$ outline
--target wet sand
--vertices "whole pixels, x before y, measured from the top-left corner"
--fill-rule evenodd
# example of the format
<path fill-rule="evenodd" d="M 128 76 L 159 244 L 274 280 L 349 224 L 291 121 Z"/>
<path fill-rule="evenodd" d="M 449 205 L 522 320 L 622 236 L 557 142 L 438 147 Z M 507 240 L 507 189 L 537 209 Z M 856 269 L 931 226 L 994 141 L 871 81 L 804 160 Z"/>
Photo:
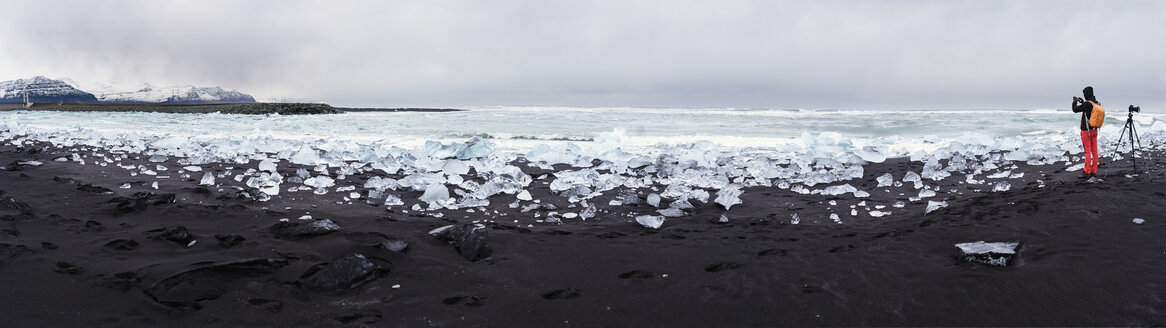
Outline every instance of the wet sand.
<path fill-rule="evenodd" d="M 264 203 L 238 196 L 234 179 L 218 179 L 217 187 L 198 187 L 200 172 L 181 180 L 173 157 L 160 176 L 132 175 L 115 165 L 95 166 L 94 151 L 0 143 L 0 220 L 0 319 L 9 327 L 70 326 L 502 326 L 507 327 L 600 326 L 1166 326 L 1166 154 L 1156 153 L 1149 172 L 1133 176 L 1127 161 L 1114 163 L 1103 183 L 1087 183 L 1062 165 L 1030 166 L 1018 163 L 1017 179 L 979 179 L 1012 182 L 1010 191 L 991 192 L 991 184 L 968 185 L 960 174 L 928 185 L 941 187 L 940 195 L 896 207 L 891 205 L 919 193 L 911 186 L 877 188 L 876 177 L 890 171 L 899 180 L 907 170 L 919 172 L 923 164 L 900 159 L 865 166 L 866 177 L 845 182 L 872 194 L 868 197 L 805 195 L 774 187 L 746 187 L 741 203 L 727 210 L 714 203 L 697 203 L 686 217 L 668 218 L 658 230 L 637 225 L 630 216 L 652 214 L 657 209 L 647 204 L 607 206 L 621 188 L 589 200 L 601 210 L 593 220 L 562 219 L 563 225 L 545 222 L 550 210 L 523 211 L 510 207 L 515 195 L 496 195 L 485 209 L 412 212 L 420 192 L 400 192 L 405 206 L 373 206 L 360 200 L 343 201 L 349 191 L 315 195 L 310 191 L 284 192 Z M 958 261 L 954 244 L 978 241 L 1021 241 L 1020 253 L 1009 266 L 997 267 Z M 436 227 L 481 222 L 489 251 L 476 248 L 482 240 L 465 239 L 459 249 L 427 233 Z M 553 176 L 535 180 L 528 189 L 536 200 L 556 205 L 560 213 L 582 211 L 547 188 Z M 353 185 L 366 196 L 367 172 L 336 181 L 338 186 Z M 216 172 L 258 167 L 252 163 L 203 165 L 204 171 Z M 339 231 L 294 225 L 323 219 L 332 220 Z M 74 152 L 86 154 L 87 164 L 53 161 Z M 924 215 L 927 201 L 947 200 L 949 206 Z M 282 161 L 277 169 L 285 176 L 293 176 L 297 166 Z M 133 153 L 122 164 L 156 165 Z M 550 172 L 518 163 L 534 178 Z M 890 211 L 890 216 L 871 217 L 870 210 Z M 38 167 L 18 164 L 29 159 L 43 162 Z M 652 190 L 636 190 L 642 198 Z M 794 212 L 802 219 L 791 225 Z M 828 217 L 838 213 L 841 224 Z"/>

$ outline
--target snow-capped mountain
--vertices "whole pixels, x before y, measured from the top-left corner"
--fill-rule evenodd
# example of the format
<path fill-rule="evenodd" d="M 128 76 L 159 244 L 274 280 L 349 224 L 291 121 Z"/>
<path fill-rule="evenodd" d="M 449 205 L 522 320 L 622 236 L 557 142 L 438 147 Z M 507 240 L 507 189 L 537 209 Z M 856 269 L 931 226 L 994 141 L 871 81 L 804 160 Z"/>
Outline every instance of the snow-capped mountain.
<path fill-rule="evenodd" d="M 146 83 L 128 91 L 106 84 L 98 84 L 83 86 L 68 78 L 52 79 L 38 76 L 28 79 L 19 79 L 0 82 L 0 103 L 23 103 L 24 97 L 23 90 L 27 87 L 30 102 L 37 103 L 100 103 L 141 104 L 197 104 L 220 103 L 249 103 L 256 102 L 252 96 L 237 91 L 215 87 L 178 86 L 168 87 L 155 87 Z"/>
<path fill-rule="evenodd" d="M 28 79 L 19 79 L 7 81 L 0 81 L 0 103 L 24 103 L 24 90 L 27 90 L 29 101 L 36 103 L 95 103 L 99 100 L 92 94 L 79 90 L 73 86 L 61 80 L 50 79 L 42 76 L 38 76 Z"/>
<path fill-rule="evenodd" d="M 110 103 L 150 103 L 183 104 L 226 103 L 256 102 L 253 97 L 238 91 L 225 89 L 218 87 L 197 87 L 191 86 L 155 87 L 149 84 L 144 84 L 131 91 L 116 91 L 105 89 L 98 93 L 97 97 L 101 102 Z"/>

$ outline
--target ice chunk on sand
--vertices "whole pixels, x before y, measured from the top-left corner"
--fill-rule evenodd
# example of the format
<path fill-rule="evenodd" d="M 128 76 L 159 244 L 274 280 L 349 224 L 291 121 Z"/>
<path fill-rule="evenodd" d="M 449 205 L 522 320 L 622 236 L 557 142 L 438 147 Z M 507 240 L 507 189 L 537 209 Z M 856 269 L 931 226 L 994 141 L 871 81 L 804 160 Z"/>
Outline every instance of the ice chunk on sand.
<path fill-rule="evenodd" d="M 464 163 L 463 161 L 455 159 L 451 159 L 445 161 L 442 167 L 442 171 L 446 173 L 453 174 L 461 175 L 468 174 L 469 170 L 469 166 Z"/>
<path fill-rule="evenodd" d="M 1132 221 L 1133 223 L 1138 224 L 1142 224 L 1146 221 L 1144 219 L 1138 218 L 1134 218 Z"/>
<path fill-rule="evenodd" d="M 874 163 L 882 163 L 887 159 L 886 154 L 882 153 L 878 148 L 871 146 L 865 146 L 860 149 L 853 150 L 853 153 L 861 158 L 862 160 Z"/>
<path fill-rule="evenodd" d="M 528 190 L 524 190 L 515 197 L 519 200 L 527 201 L 531 201 L 533 199 L 532 196 Z"/>
<path fill-rule="evenodd" d="M 868 213 L 872 217 L 880 217 L 892 214 L 891 212 L 885 211 L 873 210 Z"/>
<path fill-rule="evenodd" d="M 659 207 L 659 206 L 661 199 L 660 195 L 656 194 L 657 193 L 652 193 L 647 196 L 647 203 L 652 206 L 655 207 Z"/>
<path fill-rule="evenodd" d="M 829 217 L 831 220 L 839 224 L 842 224 L 842 222 L 839 216 L 835 213 L 831 213 Z"/>
<path fill-rule="evenodd" d="M 461 144 L 453 143 L 448 145 L 435 141 L 427 141 L 424 145 L 424 150 L 427 155 L 434 158 L 442 159 L 451 158 L 464 159 L 479 158 L 488 156 L 493 152 L 494 148 L 493 143 L 476 136 Z"/>
<path fill-rule="evenodd" d="M 797 213 L 793 213 L 791 216 L 791 218 L 790 223 L 795 225 L 800 223 L 800 218 L 798 214 Z"/>
<path fill-rule="evenodd" d="M 1010 177 L 1008 176 L 1011 175 L 1012 171 L 1010 170 L 1006 170 L 994 174 L 988 175 L 987 178 L 990 178 L 997 179 Z"/>
<path fill-rule="evenodd" d="M 644 215 L 635 217 L 636 222 L 645 227 L 656 229 L 660 228 L 665 220 L 665 217 L 659 216 Z"/>
<path fill-rule="evenodd" d="M 928 189 L 921 189 L 917 197 L 921 199 L 924 198 L 932 197 L 936 196 L 936 192 L 932 190 Z"/>
<path fill-rule="evenodd" d="M 430 208 L 437 208 L 443 206 L 450 198 L 448 188 L 442 184 L 431 184 L 426 187 L 425 191 L 419 200 L 428 203 Z"/>
<path fill-rule="evenodd" d="M 878 183 L 877 187 L 888 187 L 893 185 L 894 181 L 894 179 L 891 173 L 885 173 L 884 175 L 880 176 L 876 179 Z"/>
<path fill-rule="evenodd" d="M 925 210 L 925 215 L 940 208 L 948 207 L 948 203 L 945 201 L 928 201 L 928 204 Z"/>
<path fill-rule="evenodd" d="M 922 188 L 923 184 L 922 183 L 921 176 L 913 171 L 907 172 L 902 180 L 903 183 L 910 182 L 914 182 L 914 189 L 918 189 Z"/>
<path fill-rule="evenodd" d="M 215 183 L 215 176 L 210 172 L 206 172 L 202 177 L 200 182 L 199 185 L 204 186 L 213 186 Z"/>
<path fill-rule="evenodd" d="M 666 208 L 668 209 L 663 209 L 657 210 L 658 213 L 666 217 L 681 217 L 687 215 L 684 211 L 678 208 Z"/>
<path fill-rule="evenodd" d="M 998 192 L 1007 191 L 1009 190 L 1011 186 L 1009 182 L 1005 181 L 1001 181 L 997 183 L 996 183 L 993 188 L 993 192 Z"/>
<path fill-rule="evenodd" d="M 743 193 L 739 185 L 731 184 L 717 192 L 717 197 L 714 202 L 722 205 L 727 210 L 733 205 L 742 203 L 741 199 L 738 197 Z"/>
<path fill-rule="evenodd" d="M 263 159 L 258 165 L 258 170 L 260 171 L 271 172 L 276 172 L 276 168 L 277 168 L 276 164 L 270 159 Z"/>
<path fill-rule="evenodd" d="M 183 169 L 190 172 L 201 172 L 203 169 L 201 167 L 197 166 L 184 166 Z"/>
<path fill-rule="evenodd" d="M 580 218 L 584 220 L 587 220 L 595 217 L 597 213 L 597 209 L 594 205 L 590 205 L 592 206 L 589 206 L 579 213 Z"/>
<path fill-rule="evenodd" d="M 1020 244 L 1019 242 L 1001 242 L 987 243 L 983 241 L 963 243 L 954 245 L 960 250 L 959 258 L 964 261 L 999 266 L 1007 266 L 1009 262 L 1017 253 L 1016 251 Z"/>
<path fill-rule="evenodd" d="M 304 184 L 310 187 L 319 188 L 326 188 L 334 186 L 335 182 L 332 178 L 325 176 L 319 176 L 310 178 L 304 180 Z"/>

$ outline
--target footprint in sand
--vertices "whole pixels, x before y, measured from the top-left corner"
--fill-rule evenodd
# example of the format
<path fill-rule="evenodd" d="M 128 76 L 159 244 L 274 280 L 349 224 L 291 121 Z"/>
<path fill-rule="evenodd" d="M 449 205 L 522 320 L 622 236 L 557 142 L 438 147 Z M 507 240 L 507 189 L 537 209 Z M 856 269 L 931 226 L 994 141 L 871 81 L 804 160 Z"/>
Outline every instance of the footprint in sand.
<path fill-rule="evenodd" d="M 647 279 L 654 278 L 658 275 L 653 272 L 641 270 L 635 270 L 620 274 L 619 277 L 621 279 Z"/>
<path fill-rule="evenodd" d="M 267 299 L 259 298 L 252 298 L 247 300 L 248 305 L 256 306 L 260 307 L 270 312 L 277 313 L 281 312 L 283 308 L 283 302 L 276 300 Z"/>
<path fill-rule="evenodd" d="M 353 323 L 364 324 L 373 324 L 378 322 L 382 319 L 382 315 L 376 312 L 370 311 L 358 311 L 333 317 L 333 319 L 343 324 L 349 324 Z"/>
<path fill-rule="evenodd" d="M 543 299 L 552 300 L 569 299 L 577 297 L 581 294 L 581 290 L 574 288 L 567 288 L 565 289 L 557 290 L 542 295 Z"/>
<path fill-rule="evenodd" d="M 758 256 L 785 256 L 786 254 L 786 250 L 775 248 L 771 249 L 769 249 L 763 250 L 757 253 Z"/>
<path fill-rule="evenodd" d="M 105 248 L 113 250 L 122 251 L 131 251 L 139 247 L 141 245 L 134 240 L 118 239 L 119 240 L 114 240 L 104 245 Z"/>
<path fill-rule="evenodd" d="M 479 297 L 475 296 L 455 296 L 442 300 L 442 303 L 448 305 L 454 305 L 461 304 L 467 306 L 475 307 L 484 305 L 484 298 Z"/>
<path fill-rule="evenodd" d="M 734 262 L 717 262 L 706 267 L 705 270 L 707 272 L 719 272 L 723 271 L 736 269 L 742 266 L 742 264 Z"/>

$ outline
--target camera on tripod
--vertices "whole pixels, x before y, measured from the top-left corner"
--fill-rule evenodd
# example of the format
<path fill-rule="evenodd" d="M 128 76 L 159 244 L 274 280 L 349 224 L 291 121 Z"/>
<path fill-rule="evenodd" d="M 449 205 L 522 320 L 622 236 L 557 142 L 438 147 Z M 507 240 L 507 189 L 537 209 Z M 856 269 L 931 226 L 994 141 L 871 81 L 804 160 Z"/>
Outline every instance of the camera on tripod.
<path fill-rule="evenodd" d="M 1139 106 L 1136 106 L 1130 105 L 1128 109 L 1128 111 L 1132 113 L 1135 112 L 1140 112 L 1141 110 Z"/>

